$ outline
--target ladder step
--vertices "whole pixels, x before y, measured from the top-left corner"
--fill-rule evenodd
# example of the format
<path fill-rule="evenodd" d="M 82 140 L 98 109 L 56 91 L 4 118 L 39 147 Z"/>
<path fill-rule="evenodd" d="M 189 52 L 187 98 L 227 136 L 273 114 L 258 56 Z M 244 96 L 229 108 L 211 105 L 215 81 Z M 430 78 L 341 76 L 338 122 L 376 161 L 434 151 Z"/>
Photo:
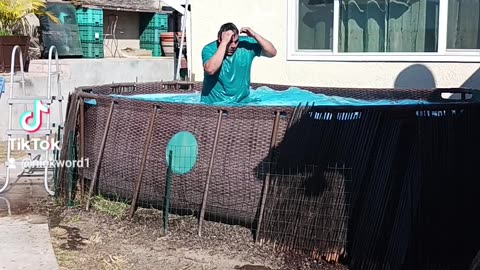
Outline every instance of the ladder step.
<path fill-rule="evenodd" d="M 51 162 L 47 162 L 44 160 L 37 160 L 35 161 L 31 160 L 27 162 L 22 161 L 18 161 L 12 162 L 6 161 L 5 163 L 5 167 L 13 167 L 25 169 L 22 167 L 26 165 L 28 166 L 24 168 L 43 168 L 47 167 L 52 168 L 54 167 Z M 36 166 L 31 166 L 34 165 Z"/>
<path fill-rule="evenodd" d="M 30 154 L 33 155 L 44 155 L 46 154 L 46 150 L 42 150 L 36 149 L 38 150 L 32 149 L 30 150 L 25 150 L 26 153 L 30 155 Z M 52 153 L 51 149 L 50 151 L 49 149 L 49 155 L 53 154 Z"/>
<path fill-rule="evenodd" d="M 18 98 L 14 98 L 12 99 L 8 99 L 8 104 L 33 104 L 33 99 Z M 43 102 L 42 103 L 49 105 L 53 103 L 53 100 L 46 99 L 40 98 L 36 98 L 39 99 Z"/>
<path fill-rule="evenodd" d="M 19 96 L 21 97 L 17 97 L 10 99 L 8 99 L 8 104 L 30 104 L 34 102 L 36 100 L 40 100 L 44 103 L 50 104 L 54 102 L 55 101 L 63 101 L 63 96 L 58 96 L 60 97 L 54 96 L 53 95 L 50 99 L 46 96 Z"/>
<path fill-rule="evenodd" d="M 51 135 L 52 133 L 53 132 L 49 129 L 41 129 L 33 133 L 26 131 L 23 129 L 10 129 L 6 130 L 6 132 L 7 135 Z"/>
<path fill-rule="evenodd" d="M 13 81 L 12 82 L 10 76 L 6 77 L 5 78 L 6 83 L 20 83 L 22 80 L 22 78 L 20 74 L 16 75 L 18 74 L 14 75 Z M 26 80 L 23 81 L 26 82 Z"/>

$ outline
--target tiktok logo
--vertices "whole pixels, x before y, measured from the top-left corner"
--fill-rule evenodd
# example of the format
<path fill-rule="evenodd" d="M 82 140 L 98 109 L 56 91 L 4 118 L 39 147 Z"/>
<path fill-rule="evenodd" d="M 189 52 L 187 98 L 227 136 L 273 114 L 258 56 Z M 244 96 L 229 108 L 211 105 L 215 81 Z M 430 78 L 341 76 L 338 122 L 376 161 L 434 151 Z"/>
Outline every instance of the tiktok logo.
<path fill-rule="evenodd" d="M 43 113 L 49 114 L 49 110 L 48 106 L 43 104 L 40 100 L 35 100 L 34 103 L 34 108 L 33 112 L 28 111 L 28 112 L 23 113 L 23 114 L 20 118 L 20 126 L 25 130 L 33 133 L 37 131 L 41 128 L 43 120 Z M 33 124 L 29 124 L 28 122 L 33 119 Z"/>

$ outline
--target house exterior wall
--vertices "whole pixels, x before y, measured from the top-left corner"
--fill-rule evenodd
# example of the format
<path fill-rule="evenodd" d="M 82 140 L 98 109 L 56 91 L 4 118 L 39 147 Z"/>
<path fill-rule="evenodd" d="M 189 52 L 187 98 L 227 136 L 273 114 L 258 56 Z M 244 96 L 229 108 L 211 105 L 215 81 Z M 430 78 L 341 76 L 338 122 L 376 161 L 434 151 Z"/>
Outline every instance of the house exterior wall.
<path fill-rule="evenodd" d="M 273 43 L 277 49 L 277 55 L 274 59 L 262 58 L 256 59 L 252 68 L 252 82 L 333 87 L 410 88 L 439 87 L 473 87 L 480 88 L 480 56 L 472 56 L 473 63 L 446 63 L 432 62 L 428 63 L 414 62 L 331 62 L 309 61 L 287 61 L 287 1 L 270 1 L 266 0 L 250 1 L 224 1 L 204 0 L 192 5 L 192 71 L 197 81 L 203 79 L 203 70 L 201 56 L 201 52 L 204 45 L 216 39 L 218 29 L 224 22 L 233 22 L 240 28 L 246 26 L 250 27 Z"/>

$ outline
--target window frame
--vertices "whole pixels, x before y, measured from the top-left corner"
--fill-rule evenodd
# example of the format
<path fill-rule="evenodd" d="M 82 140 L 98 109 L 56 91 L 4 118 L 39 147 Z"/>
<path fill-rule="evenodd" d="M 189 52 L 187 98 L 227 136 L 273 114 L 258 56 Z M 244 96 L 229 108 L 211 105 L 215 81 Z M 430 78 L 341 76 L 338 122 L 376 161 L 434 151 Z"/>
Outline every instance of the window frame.
<path fill-rule="evenodd" d="M 333 38 L 332 50 L 298 50 L 298 26 L 299 0 L 287 0 L 287 61 L 315 61 L 364 62 L 467 62 L 480 63 L 480 49 L 447 49 L 447 40 L 448 0 L 439 0 L 438 52 L 421 52 L 415 53 L 411 52 L 405 53 L 372 53 L 368 52 L 360 53 L 346 53 L 338 52 L 340 0 L 333 0 L 334 5 Z"/>

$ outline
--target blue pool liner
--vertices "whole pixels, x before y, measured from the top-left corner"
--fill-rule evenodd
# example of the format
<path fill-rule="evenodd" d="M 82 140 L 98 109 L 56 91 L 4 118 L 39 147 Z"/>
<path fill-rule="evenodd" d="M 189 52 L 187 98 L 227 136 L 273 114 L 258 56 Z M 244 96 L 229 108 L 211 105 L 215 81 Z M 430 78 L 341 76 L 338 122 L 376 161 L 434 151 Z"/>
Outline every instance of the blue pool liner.
<path fill-rule="evenodd" d="M 364 100 L 335 96 L 330 96 L 322 94 L 318 94 L 305 90 L 294 87 L 291 87 L 284 91 L 279 91 L 266 87 L 260 87 L 256 89 L 251 89 L 250 95 L 246 100 L 236 103 L 223 102 L 211 104 L 205 104 L 200 101 L 200 93 L 176 94 L 145 94 L 128 96 L 118 95 L 110 95 L 112 96 L 147 101 L 172 103 L 187 104 L 198 104 L 220 106 L 231 106 L 235 107 L 254 106 L 281 106 L 294 107 L 299 105 L 300 103 L 304 105 L 313 103 L 318 106 L 346 106 L 399 105 L 409 105 L 430 104 L 430 102 L 422 100 L 389 100 L 385 99 L 379 100 Z"/>

